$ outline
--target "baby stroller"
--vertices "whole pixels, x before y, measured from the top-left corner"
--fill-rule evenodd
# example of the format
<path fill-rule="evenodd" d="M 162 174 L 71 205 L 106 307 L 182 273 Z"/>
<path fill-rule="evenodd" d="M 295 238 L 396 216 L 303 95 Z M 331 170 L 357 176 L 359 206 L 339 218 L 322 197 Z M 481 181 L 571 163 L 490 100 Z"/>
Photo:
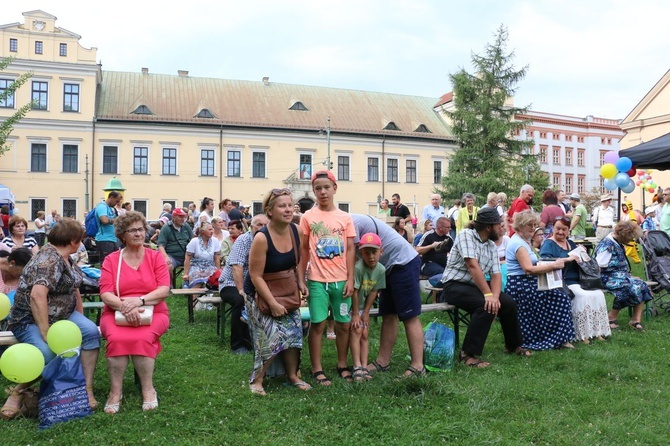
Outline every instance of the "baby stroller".
<path fill-rule="evenodd" d="M 646 236 L 642 241 L 642 246 L 645 259 L 645 270 L 648 280 L 658 283 L 650 287 L 654 297 L 654 308 L 651 312 L 655 314 L 662 310 L 670 314 L 670 236 L 663 231 L 654 230 L 648 232 Z"/>

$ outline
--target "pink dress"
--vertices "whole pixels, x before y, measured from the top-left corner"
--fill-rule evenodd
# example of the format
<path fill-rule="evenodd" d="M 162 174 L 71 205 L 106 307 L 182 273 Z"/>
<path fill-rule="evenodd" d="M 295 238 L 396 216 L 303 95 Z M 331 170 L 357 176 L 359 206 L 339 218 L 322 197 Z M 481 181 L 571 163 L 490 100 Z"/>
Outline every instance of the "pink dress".
<path fill-rule="evenodd" d="M 106 357 L 133 355 L 155 358 L 162 349 L 160 342 L 160 336 L 166 332 L 169 326 L 169 311 L 166 302 L 161 302 L 154 307 L 154 313 L 151 325 L 134 327 L 116 326 L 114 318 L 114 311 L 105 304 L 100 322 L 101 332 L 107 342 Z M 154 290 L 159 286 L 170 286 L 170 279 L 166 263 L 162 255 L 157 251 L 145 248 L 145 256 L 137 271 L 123 262 L 121 266 L 120 292 L 121 298 L 142 296 Z M 116 276 L 118 264 L 120 257 L 120 251 L 116 251 L 106 257 L 102 267 L 100 282 L 100 293 L 109 292 L 116 294 Z"/>

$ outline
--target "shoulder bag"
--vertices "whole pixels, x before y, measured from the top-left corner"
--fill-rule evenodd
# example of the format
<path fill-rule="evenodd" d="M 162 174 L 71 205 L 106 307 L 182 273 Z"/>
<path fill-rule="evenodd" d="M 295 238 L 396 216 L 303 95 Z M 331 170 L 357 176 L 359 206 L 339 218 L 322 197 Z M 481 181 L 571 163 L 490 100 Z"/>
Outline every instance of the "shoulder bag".
<path fill-rule="evenodd" d="M 293 224 L 289 228 L 291 238 L 296 262 L 296 266 L 284 271 L 263 274 L 263 279 L 266 283 L 271 294 L 278 303 L 285 307 L 288 312 L 296 310 L 300 307 L 301 301 L 301 297 L 298 283 L 297 270 L 297 265 L 299 261 L 298 254 L 298 249 L 294 233 Z M 271 309 L 266 300 L 262 297 L 260 293 L 256 292 L 256 303 L 261 313 L 267 315 L 271 315 Z"/>
<path fill-rule="evenodd" d="M 585 253 L 580 253 L 580 262 L 577 262 L 580 272 L 580 287 L 586 290 L 603 289 L 603 284 L 601 278 L 601 272 L 597 261 Z"/>
<path fill-rule="evenodd" d="M 138 308 L 145 310 L 139 313 L 140 315 L 140 326 L 145 325 L 151 325 L 153 317 L 153 313 L 154 305 L 145 305 Z M 132 326 L 127 320 L 124 314 L 120 311 L 116 310 L 115 313 L 115 324 L 118 326 Z M 119 258 L 117 270 L 116 281 L 116 291 L 120 299 L 120 290 L 119 285 L 122 256 L 124 249 L 122 249 L 119 254 Z"/>

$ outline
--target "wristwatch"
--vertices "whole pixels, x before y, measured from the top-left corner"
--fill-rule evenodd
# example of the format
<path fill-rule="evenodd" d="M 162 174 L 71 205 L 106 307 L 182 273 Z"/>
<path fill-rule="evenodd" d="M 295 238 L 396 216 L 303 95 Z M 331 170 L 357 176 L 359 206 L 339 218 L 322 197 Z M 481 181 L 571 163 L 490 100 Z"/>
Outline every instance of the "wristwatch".
<path fill-rule="evenodd" d="M 141 302 L 142 306 L 146 305 L 145 304 L 145 300 L 144 297 L 142 297 L 140 298 Z"/>

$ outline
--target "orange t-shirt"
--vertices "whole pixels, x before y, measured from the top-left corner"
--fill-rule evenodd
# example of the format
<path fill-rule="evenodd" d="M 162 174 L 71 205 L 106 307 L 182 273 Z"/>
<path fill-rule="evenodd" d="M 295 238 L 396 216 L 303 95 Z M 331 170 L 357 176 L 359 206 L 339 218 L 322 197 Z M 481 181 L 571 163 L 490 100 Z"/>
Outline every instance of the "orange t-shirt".
<path fill-rule="evenodd" d="M 356 237 L 355 229 L 350 215 L 339 209 L 327 212 L 314 207 L 303 214 L 301 218 L 300 225 L 309 242 L 310 262 L 308 277 L 309 280 L 327 283 L 346 281 L 348 277 L 347 269 L 346 252 L 347 239 Z"/>

